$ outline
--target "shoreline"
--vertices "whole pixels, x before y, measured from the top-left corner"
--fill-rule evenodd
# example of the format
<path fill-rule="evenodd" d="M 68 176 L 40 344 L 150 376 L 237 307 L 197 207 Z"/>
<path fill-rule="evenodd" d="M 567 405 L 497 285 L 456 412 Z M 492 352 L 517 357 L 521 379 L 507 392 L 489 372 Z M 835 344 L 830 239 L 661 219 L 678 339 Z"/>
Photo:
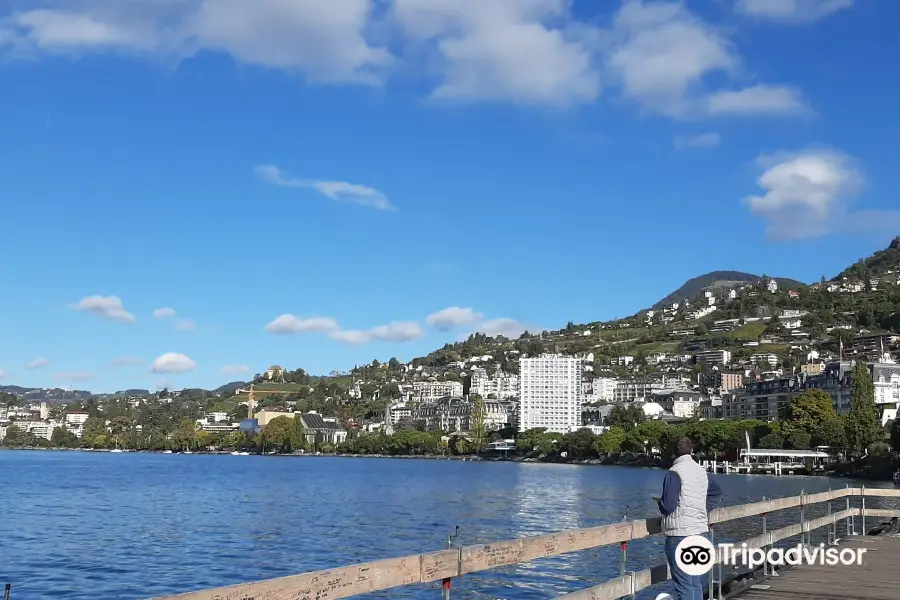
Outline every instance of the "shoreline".
<path fill-rule="evenodd" d="M 585 459 L 540 460 L 536 458 L 516 457 L 489 457 L 469 455 L 465 456 L 431 455 L 396 455 L 374 454 L 320 453 L 268 453 L 250 452 L 247 456 L 286 458 L 326 458 L 371 459 L 424 460 L 475 462 L 504 462 L 553 465 L 588 466 L 611 466 L 620 467 L 664 469 L 668 468 L 659 457 L 649 458 L 645 456 Z M 5 451 L 79 452 L 102 453 L 116 453 L 109 449 L 66 448 L 22 447 L 20 448 L 0 448 L 0 452 Z M 779 477 L 823 477 L 835 479 L 853 479 L 890 482 L 892 478 L 876 478 L 859 475 L 854 476 L 846 473 L 838 474 L 834 470 L 819 474 L 783 475 Z M 165 454 L 182 455 L 186 452 L 152 450 L 122 450 L 121 453 L 138 454 Z M 235 456 L 231 451 L 190 451 L 189 455 Z"/>

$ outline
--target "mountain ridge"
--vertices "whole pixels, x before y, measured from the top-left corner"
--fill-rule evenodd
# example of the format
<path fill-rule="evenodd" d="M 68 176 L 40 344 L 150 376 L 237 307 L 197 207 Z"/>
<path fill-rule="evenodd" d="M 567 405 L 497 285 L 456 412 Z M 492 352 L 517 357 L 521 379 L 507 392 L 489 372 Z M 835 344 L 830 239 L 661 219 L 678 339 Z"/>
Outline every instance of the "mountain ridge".
<path fill-rule="evenodd" d="M 758 281 L 768 276 L 759 275 L 738 271 L 714 271 L 689 279 L 677 289 L 655 303 L 649 308 L 656 310 L 670 305 L 675 302 L 680 302 L 686 299 L 690 300 L 698 296 L 706 290 L 711 288 L 726 287 L 741 283 Z M 789 278 L 773 277 L 779 286 L 786 286 L 792 288 L 808 285 L 797 280 Z"/>

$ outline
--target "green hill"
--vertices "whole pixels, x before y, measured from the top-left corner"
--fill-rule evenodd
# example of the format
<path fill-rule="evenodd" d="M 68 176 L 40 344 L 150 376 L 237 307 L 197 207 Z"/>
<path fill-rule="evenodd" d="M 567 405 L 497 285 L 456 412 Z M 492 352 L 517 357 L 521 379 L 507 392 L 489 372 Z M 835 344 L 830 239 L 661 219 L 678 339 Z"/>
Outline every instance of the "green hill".
<path fill-rule="evenodd" d="M 651 309 L 659 309 L 684 300 L 696 298 L 709 289 L 717 289 L 735 287 L 738 283 L 757 282 L 761 280 L 763 276 L 737 271 L 715 271 L 688 280 L 682 286 L 654 304 Z M 796 288 L 805 285 L 797 280 L 774 277 L 780 287 Z"/>

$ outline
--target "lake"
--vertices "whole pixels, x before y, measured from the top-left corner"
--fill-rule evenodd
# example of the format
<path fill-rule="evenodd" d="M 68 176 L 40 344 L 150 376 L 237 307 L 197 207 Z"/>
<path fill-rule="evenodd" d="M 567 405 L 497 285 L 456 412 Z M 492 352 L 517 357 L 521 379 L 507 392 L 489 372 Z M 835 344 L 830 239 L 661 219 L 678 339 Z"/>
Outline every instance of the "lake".
<path fill-rule="evenodd" d="M 132 600 L 287 575 L 354 563 L 445 549 L 448 535 L 459 525 L 459 544 L 465 545 L 603 524 L 658 514 L 650 496 L 659 494 L 664 470 L 618 467 L 420 460 L 24 451 L 1 451 L 0 456 L 0 583 L 12 583 L 11 600 L 71 599 L 76 600 Z M 453 599 L 544 600 L 618 576 L 618 548 L 607 547 L 535 561 L 454 580 Z M 718 475 L 727 505 L 843 487 L 848 482 L 824 478 Z M 631 543 L 627 569 L 638 570 L 662 562 L 661 536 Z M 439 583 L 373 593 L 367 597 L 439 599 Z M 722 533 L 737 540 L 759 534 L 759 518 L 735 522 Z M 769 518 L 770 528 L 798 520 L 795 514 Z"/>

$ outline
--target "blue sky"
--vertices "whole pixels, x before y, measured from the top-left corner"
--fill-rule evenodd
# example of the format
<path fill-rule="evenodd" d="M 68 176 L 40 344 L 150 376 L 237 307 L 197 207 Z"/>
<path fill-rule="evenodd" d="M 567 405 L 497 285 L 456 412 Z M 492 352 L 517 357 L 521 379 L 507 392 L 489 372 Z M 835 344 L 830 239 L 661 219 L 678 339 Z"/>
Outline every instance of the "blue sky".
<path fill-rule="evenodd" d="M 476 330 L 507 334 L 628 315 L 649 305 L 693 276 L 715 269 L 744 270 L 814 281 L 887 244 L 900 230 L 895 141 L 900 137 L 900 83 L 894 73 L 900 3 L 844 0 L 718 0 L 644 3 L 547 0 L 378 0 L 302 1 L 172 0 L 144 3 L 104 0 L 13 0 L 0 9 L 0 217 L 4 292 L 0 297 L 0 370 L 5 384 L 80 387 L 102 392 L 131 387 L 212 387 L 278 363 L 320 373 L 394 356 L 406 361 Z"/>

